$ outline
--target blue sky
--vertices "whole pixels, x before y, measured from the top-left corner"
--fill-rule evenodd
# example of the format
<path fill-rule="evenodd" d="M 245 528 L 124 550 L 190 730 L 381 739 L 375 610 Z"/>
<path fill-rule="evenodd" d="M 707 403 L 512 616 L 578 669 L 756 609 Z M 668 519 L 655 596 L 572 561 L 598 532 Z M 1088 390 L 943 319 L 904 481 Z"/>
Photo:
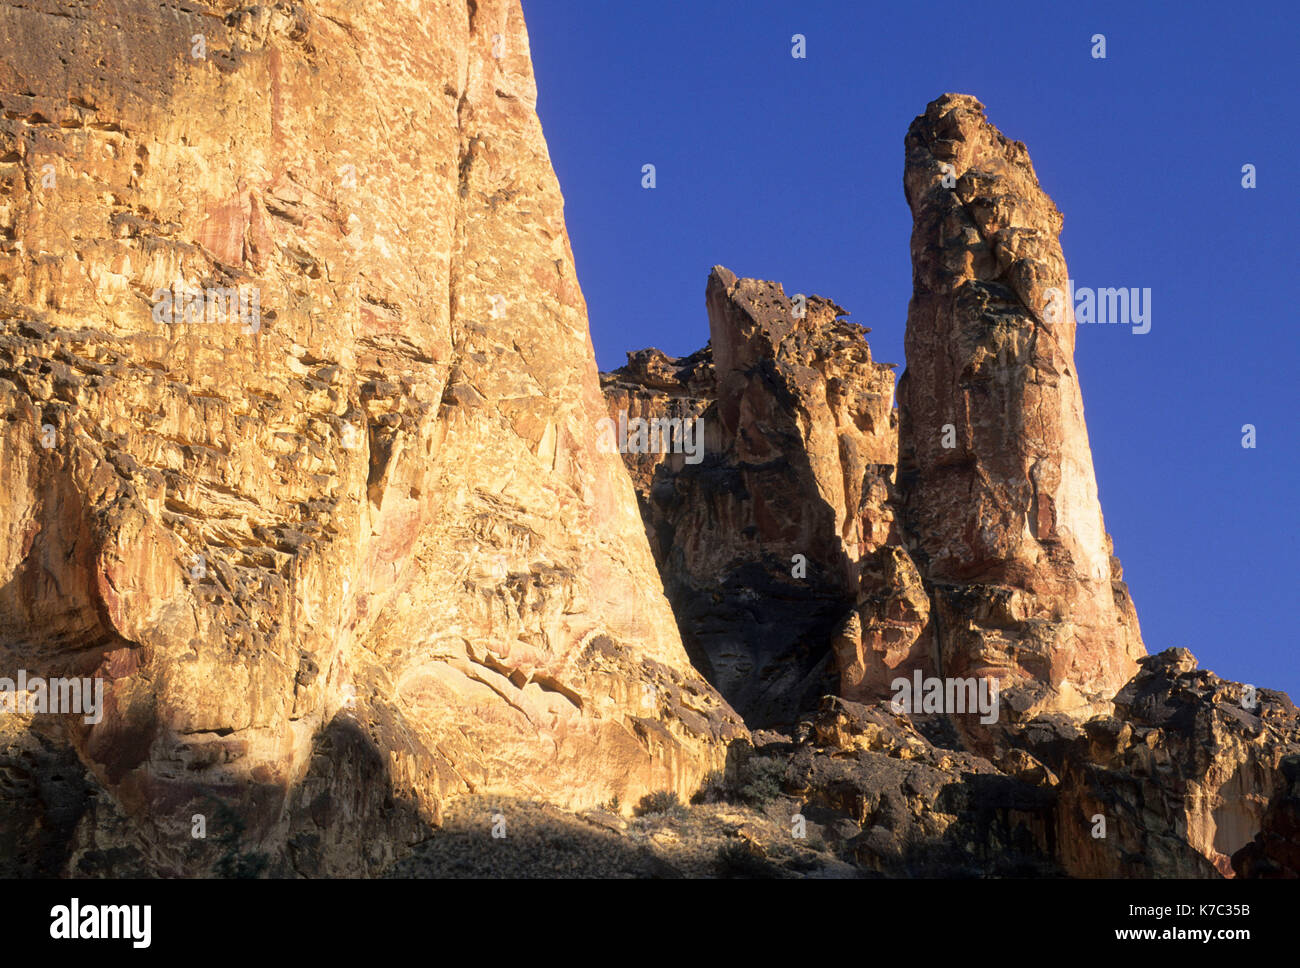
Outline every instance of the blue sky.
<path fill-rule="evenodd" d="M 566 201 L 566 216 L 601 369 L 621 366 L 626 351 L 651 346 L 682 356 L 707 342 L 704 285 L 712 264 L 834 299 L 866 327 L 875 359 L 900 364 L 911 281 L 908 248 L 911 221 L 901 185 L 904 132 L 929 101 L 947 91 L 973 94 L 1004 134 L 1027 144 L 1041 183 L 1066 217 L 1061 243 L 1076 286 L 1151 288 L 1152 330 L 1141 336 L 1122 326 L 1080 326 L 1076 355 L 1105 519 L 1135 599 L 1148 651 L 1183 645 L 1220 676 L 1300 695 L 1300 649 L 1295 628 L 1298 460 L 1297 197 L 1294 179 L 1300 157 L 1295 76 L 1300 35 L 1294 8 L 1279 2 L 1195 3 L 986 4 L 743 0 L 523 0 L 540 91 L 539 110 Z M 657 188 L 641 188 L 641 167 L 656 165 Z M 795 33 L 806 35 L 807 59 L 790 57 Z M 1257 448 L 1242 448 L 1242 425 L 1256 425 Z M 1106 35 L 1106 59 L 1090 56 L 1095 33 Z M 1257 188 L 1243 189 L 1241 167 L 1256 166 Z"/>

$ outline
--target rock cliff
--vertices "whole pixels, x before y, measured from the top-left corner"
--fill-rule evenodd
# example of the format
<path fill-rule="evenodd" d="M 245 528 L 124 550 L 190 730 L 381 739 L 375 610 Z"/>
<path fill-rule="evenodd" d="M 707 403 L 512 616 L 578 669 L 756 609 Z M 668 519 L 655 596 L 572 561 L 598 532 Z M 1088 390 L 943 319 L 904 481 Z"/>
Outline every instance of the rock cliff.
<path fill-rule="evenodd" d="M 729 701 L 754 725 L 788 724 L 842 679 L 851 697 L 862 692 L 867 662 L 879 686 L 885 664 L 900 665 L 927 609 L 914 568 L 900 545 L 892 487 L 897 448 L 892 366 L 873 362 L 863 327 L 844 321 L 845 310 L 820 296 L 787 295 L 778 283 L 741 279 L 719 265 L 709 276 L 706 294 L 710 339 L 707 349 L 679 361 L 652 350 L 629 354 L 629 365 L 602 377 L 612 420 L 623 414 L 649 420 L 696 419 L 704 450 L 697 463 L 669 450 L 627 455 L 647 527 L 688 651 Z M 846 639 L 846 617 L 862 590 L 864 622 L 853 616 L 852 654 L 839 668 L 827 643 Z M 894 638 L 906 639 L 903 656 L 890 652 Z"/>
<path fill-rule="evenodd" d="M 52 710 L 44 685 L 0 713 L 0 874 L 30 876 L 556 873 L 820 876 L 985 874 L 1294 877 L 1300 718 L 1287 696 L 1218 679 L 1178 648 L 1148 657 L 1102 520 L 1073 359 L 1074 321 L 1044 316 L 1045 291 L 1065 282 L 1059 214 L 1038 185 L 1024 147 L 992 129 L 974 98 L 946 94 L 908 133 L 905 191 L 915 219 L 906 370 L 899 384 L 836 303 L 714 268 L 705 288 L 710 345 L 683 360 L 645 349 L 614 374 L 598 375 L 556 182 L 538 120 L 527 34 L 518 0 L 310 0 L 272 4 L 0 1 L 0 481 L 0 684 L 82 676 L 105 687 L 91 714 Z M 889 704 L 893 679 L 909 675 L 991 677 L 1005 689 L 992 722 Z M 483 849 L 502 809 L 518 835 L 508 851 Z"/>
<path fill-rule="evenodd" d="M 1102 520 L 1073 356 L 1074 318 L 1044 321 L 1045 292 L 1066 282 L 1058 211 L 1038 185 L 1024 147 L 996 132 L 973 97 L 946 96 L 931 104 L 909 130 L 904 183 L 913 214 L 914 291 L 907 320 L 907 361 L 894 410 L 892 369 L 872 361 L 863 330 L 840 319 L 846 312 L 825 298 L 798 296 L 797 306 L 777 283 L 742 279 L 717 266 L 707 284 L 710 345 L 683 362 L 651 350 L 629 355 L 629 365 L 603 378 L 610 413 L 695 415 L 704 425 L 705 454 L 695 467 L 655 454 L 628 457 L 648 528 L 688 648 L 742 714 L 786 721 L 807 699 L 820 663 L 833 654 L 839 694 L 853 700 L 882 698 L 898 674 L 998 679 L 1017 717 L 1060 711 L 1082 719 L 1105 710 L 1144 656 L 1136 613 Z M 795 555 L 805 555 L 811 570 L 804 581 L 793 577 Z"/>
<path fill-rule="evenodd" d="M 177 7 L 130 0 L 0 4 L 0 469 L 8 497 L 0 524 L 0 674 L 100 676 L 107 682 L 101 721 L 33 714 L 0 717 L 6 794 L 0 824 L 7 868 L 29 872 L 374 872 L 438 821 L 445 797 L 466 792 L 528 794 L 573 808 L 668 788 L 688 795 L 744 727 L 685 657 L 619 458 L 598 450 L 594 428 L 604 408 L 559 195 L 539 123 L 527 35 L 518 1 L 241 4 L 216 0 Z"/>

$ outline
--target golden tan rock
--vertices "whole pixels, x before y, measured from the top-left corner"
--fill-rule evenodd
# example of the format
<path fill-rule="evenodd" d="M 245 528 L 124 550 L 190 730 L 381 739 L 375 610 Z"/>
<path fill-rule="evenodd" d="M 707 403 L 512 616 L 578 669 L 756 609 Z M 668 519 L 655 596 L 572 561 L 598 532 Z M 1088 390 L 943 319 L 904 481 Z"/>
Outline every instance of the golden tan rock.
<path fill-rule="evenodd" d="M 461 792 L 532 794 L 577 808 L 666 788 L 688 794 L 744 729 L 684 656 L 619 457 L 599 452 L 593 427 L 604 410 L 557 186 L 540 128 L 525 24 L 517 0 L 350 3 L 333 0 L 251 7 L 211 1 L 174 9 L 134 0 L 109 0 L 56 15 L 38 5 L 0 4 L 0 406 L 0 469 L 9 498 L 0 525 L 0 626 L 6 667 L 106 677 L 106 714 L 95 726 L 68 720 L 50 739 L 70 744 L 105 796 L 83 815 L 69 867 L 122 845 L 142 870 L 197 871 L 215 863 L 191 837 L 191 816 L 204 813 L 234 858 L 257 845 L 269 870 L 372 872 L 438 817 L 443 798 Z M 6 721 L 8 749 L 23 758 L 26 730 Z"/>
<path fill-rule="evenodd" d="M 1068 275 L 1058 239 L 1062 216 L 1040 187 L 1024 145 L 1005 138 L 984 117 L 982 105 L 970 96 L 947 94 L 931 104 L 909 129 L 904 186 L 914 219 L 911 248 L 914 284 L 906 335 L 907 368 L 900 380 L 900 486 L 906 497 L 906 542 L 931 590 L 935 647 L 945 676 L 995 676 L 1022 695 L 1020 714 L 1057 709 L 1079 716 L 1106 711 L 1109 699 L 1136 672 L 1136 660 L 1144 654 L 1135 611 L 1114 561 L 1104 528 L 1074 361 L 1075 322 L 1071 313 L 1053 322 L 1044 311 L 1052 287 L 1065 291 Z"/>
<path fill-rule="evenodd" d="M 1142 659 L 1138 673 L 1116 697 L 1114 714 L 1082 723 L 1081 735 L 1058 766 L 1060 773 L 1057 842 L 1064 868 L 1075 876 L 1233 876 L 1236 858 L 1249 876 L 1265 876 L 1277 867 L 1264 862 L 1270 852 L 1283 859 L 1295 847 L 1273 833 L 1287 829 L 1281 818 L 1300 751 L 1300 714 L 1285 693 L 1228 682 L 1203 669 L 1188 650 L 1174 648 Z M 1105 819 L 1104 837 L 1093 834 L 1098 816 Z M 1186 847 L 1196 855 L 1189 863 Z"/>

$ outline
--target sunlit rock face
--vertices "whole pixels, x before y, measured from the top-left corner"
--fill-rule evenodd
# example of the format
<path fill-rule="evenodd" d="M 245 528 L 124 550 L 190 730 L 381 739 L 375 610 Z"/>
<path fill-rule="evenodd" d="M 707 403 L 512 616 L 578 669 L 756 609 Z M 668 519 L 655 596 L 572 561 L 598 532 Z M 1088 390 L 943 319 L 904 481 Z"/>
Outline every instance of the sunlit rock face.
<path fill-rule="evenodd" d="M 1010 141 L 986 121 L 981 103 L 966 95 L 944 95 L 913 122 L 906 139 L 905 193 L 914 217 L 912 239 L 913 289 L 906 330 L 907 368 L 900 380 L 900 486 L 905 496 L 905 539 L 931 592 L 934 648 L 944 675 L 992 675 L 1019 692 L 1019 712 L 1063 711 L 1078 715 L 1106 711 L 1109 699 L 1132 677 L 1144 652 L 1134 609 L 1104 528 L 1073 357 L 1075 326 L 1071 311 L 1047 313 L 1053 289 L 1066 291 L 1067 272 L 1058 239 L 1063 217 L 1039 186 L 1024 144 Z"/>
<path fill-rule="evenodd" d="M 1058 243 L 1062 216 L 1038 186 L 1024 146 L 997 133 L 972 97 L 945 94 L 916 119 L 906 139 L 905 193 L 913 212 L 914 292 L 907 323 L 907 365 L 894 411 L 891 367 L 873 362 L 861 328 L 846 323 L 840 306 L 714 267 L 705 293 L 711 344 L 682 360 L 644 349 L 601 379 L 610 411 L 649 420 L 693 417 L 704 427 L 705 452 L 697 465 L 671 453 L 625 452 L 659 567 L 692 659 L 754 725 L 793 723 L 789 736 L 757 730 L 758 758 L 782 768 L 781 789 L 836 836 L 857 866 L 893 876 L 979 875 L 1110 877 L 1293 877 L 1299 868 L 1300 716 L 1284 693 L 1219 679 L 1183 648 L 1145 656 L 1133 606 L 1102 522 L 1073 358 L 1074 319 L 1043 311 L 1068 278 Z M 999 699 L 973 716 L 924 702 L 900 710 L 895 683 L 997 680 Z"/>
<path fill-rule="evenodd" d="M 527 35 L 518 0 L 164 6 L 133 0 L 89 4 L 0 3 L 0 469 L 8 496 L 0 520 L 0 674 L 95 675 L 106 681 L 103 717 L 0 717 L 8 790 L 0 826 L 14 870 L 83 873 L 105 870 L 373 872 L 437 821 L 441 800 L 462 791 L 507 791 L 579 807 L 667 788 L 687 796 L 744 728 L 684 655 L 620 457 L 597 448 L 596 422 L 605 413 L 559 194 L 539 122 Z"/>
<path fill-rule="evenodd" d="M 1296 876 L 1295 783 L 1300 767 L 1300 716 L 1286 693 L 1224 680 L 1200 667 L 1188 649 L 1172 648 L 1140 660 L 1138 674 L 1115 696 L 1114 714 L 1083 722 L 1079 738 L 1057 768 L 1061 779 L 1056 843 L 1064 865 L 1074 876 L 1214 876 L 1275 877 Z M 1023 745 L 1026 737 L 1048 733 L 1043 722 L 1003 733 L 1010 742 Z M 1106 818 L 1105 837 L 1098 837 L 1085 823 L 1099 816 Z M 1185 861 L 1188 846 L 1196 864 Z"/>
<path fill-rule="evenodd" d="M 1024 148 L 991 128 L 974 98 L 946 94 L 908 132 L 905 187 L 915 220 L 907 371 L 898 388 L 837 304 L 714 267 L 705 290 L 711 345 L 683 360 L 644 350 L 615 374 L 597 375 L 556 182 L 538 120 L 527 36 L 518 0 L 325 0 L 273 5 L 0 2 L 0 480 L 0 873 L 15 876 L 380 874 L 433 831 L 454 797 L 537 799 L 572 810 L 722 786 L 752 760 L 792 807 L 833 832 L 848 872 L 1287 877 L 1295 874 L 1300 720 L 1285 695 L 1217 679 L 1182 649 L 1148 657 L 1101 518 L 1073 358 L 1074 321 L 1045 317 L 1048 290 L 1066 286 L 1058 212 L 1038 186 Z M 1001 715 L 977 728 L 939 711 L 890 709 L 893 679 L 912 675 L 996 677 L 1003 685 Z M 56 714 L 50 688 L 9 709 L 8 680 L 102 682 L 102 705 Z M 608 445 L 619 418 L 699 422 L 677 450 Z M 748 735 L 734 705 L 754 723 L 792 727 Z"/>

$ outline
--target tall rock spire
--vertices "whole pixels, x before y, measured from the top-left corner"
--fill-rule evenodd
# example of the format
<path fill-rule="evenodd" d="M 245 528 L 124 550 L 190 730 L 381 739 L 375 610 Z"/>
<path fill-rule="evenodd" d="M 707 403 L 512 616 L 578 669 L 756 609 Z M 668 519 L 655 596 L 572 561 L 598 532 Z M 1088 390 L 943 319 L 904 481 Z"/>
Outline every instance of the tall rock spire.
<path fill-rule="evenodd" d="M 1043 709 L 1076 713 L 1101 708 L 1134 673 L 1143 650 L 1137 618 L 1104 527 L 1074 361 L 1075 322 L 1068 310 L 1054 323 L 1044 311 L 1052 287 L 1065 291 L 1068 274 L 1058 239 L 1063 217 L 1039 185 L 1024 144 L 1007 139 L 985 119 L 982 105 L 971 96 L 948 94 L 931 103 L 906 136 L 905 193 L 915 219 L 912 236 L 913 288 L 905 341 L 907 368 L 900 382 L 900 470 L 908 545 L 918 560 L 933 600 L 932 628 L 941 675 L 995 674 L 1017 689 L 1009 705 L 1020 715 Z"/>

